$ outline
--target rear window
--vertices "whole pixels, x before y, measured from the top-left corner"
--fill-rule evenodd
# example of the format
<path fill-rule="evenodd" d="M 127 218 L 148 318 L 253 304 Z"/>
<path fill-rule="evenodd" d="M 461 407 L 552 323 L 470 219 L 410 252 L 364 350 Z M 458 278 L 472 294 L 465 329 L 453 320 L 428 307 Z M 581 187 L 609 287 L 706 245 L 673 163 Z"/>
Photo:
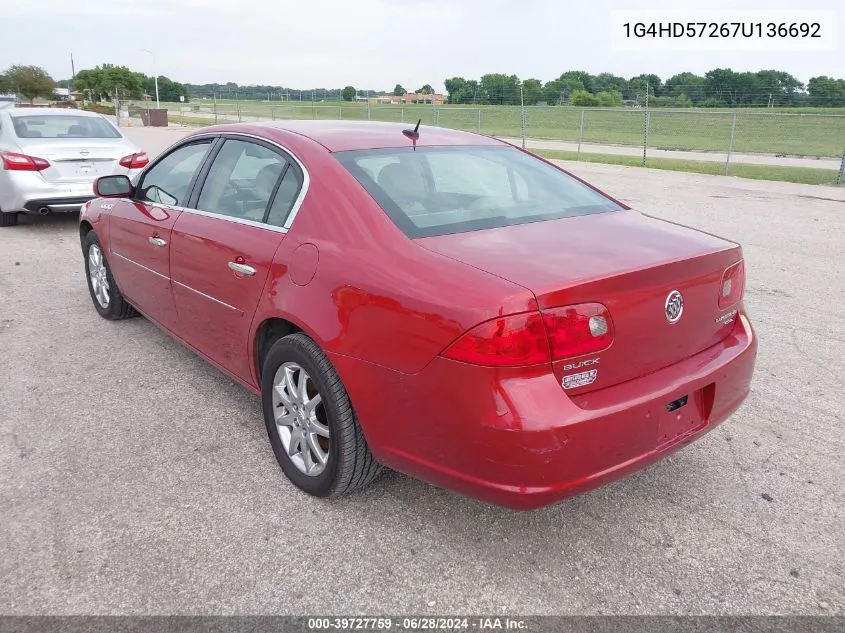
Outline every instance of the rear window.
<path fill-rule="evenodd" d="M 397 225 L 411 238 L 425 237 L 477 230 L 619 210 L 619 205 L 566 173 L 513 147 L 460 146 L 386 149 L 337 152 L 335 156 L 373 197 Z"/>
<path fill-rule="evenodd" d="M 50 114 L 52 115 L 35 115 L 13 116 L 12 120 L 16 135 L 20 138 L 84 138 L 88 139 L 117 138 L 121 137 L 117 130 L 101 117 L 96 117 Z"/>

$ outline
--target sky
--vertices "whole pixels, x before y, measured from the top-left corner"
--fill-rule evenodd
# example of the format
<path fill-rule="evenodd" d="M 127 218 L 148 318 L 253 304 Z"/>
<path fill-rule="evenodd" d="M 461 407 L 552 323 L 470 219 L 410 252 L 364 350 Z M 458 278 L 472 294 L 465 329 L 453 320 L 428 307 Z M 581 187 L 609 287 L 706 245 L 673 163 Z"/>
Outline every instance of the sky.
<path fill-rule="evenodd" d="M 105 63 L 124 65 L 142 73 L 165 75 L 177 81 L 196 84 L 233 81 L 241 85 L 264 84 L 303 89 L 352 85 L 360 89 L 391 90 L 397 82 L 412 91 L 428 83 L 440 92 L 447 77 L 479 78 L 482 74 L 499 72 L 548 81 L 571 69 L 593 73 L 608 72 L 628 78 L 641 73 L 654 73 L 665 79 L 684 70 L 701 74 L 719 66 L 739 71 L 767 69 L 786 70 L 803 82 L 817 75 L 845 76 L 845 5 L 839 0 L 809 0 L 803 3 L 778 0 L 691 1 L 683 5 L 676 0 L 432 0 L 42 0 L 34 3 L 0 0 L 0 71 L 13 64 L 41 65 L 57 80 L 71 77 L 71 53 L 77 70 Z M 826 32 L 838 32 L 833 51 L 753 51 L 615 50 L 611 33 L 612 11 L 663 9 L 670 18 L 686 19 L 679 7 L 708 9 L 715 20 L 735 9 L 756 10 L 764 21 L 769 10 L 797 8 L 805 10 L 838 10 Z"/>

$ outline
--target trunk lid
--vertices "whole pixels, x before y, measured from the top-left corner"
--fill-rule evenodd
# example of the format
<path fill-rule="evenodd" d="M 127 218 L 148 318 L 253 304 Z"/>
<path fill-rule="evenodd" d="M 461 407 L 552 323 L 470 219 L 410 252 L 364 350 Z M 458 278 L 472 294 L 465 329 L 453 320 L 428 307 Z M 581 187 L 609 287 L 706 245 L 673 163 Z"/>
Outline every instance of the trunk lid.
<path fill-rule="evenodd" d="M 742 257 L 740 246 L 715 236 L 628 210 L 419 239 L 417 243 L 425 248 L 517 283 L 534 292 L 541 310 L 589 302 L 600 302 L 609 309 L 614 335 L 609 349 L 552 363 L 557 378 L 590 372 L 567 384 L 577 384 L 566 391 L 574 395 L 624 382 L 669 366 L 713 346 L 730 334 L 733 319 L 719 320 L 737 307 L 719 310 L 718 302 L 723 272 Z M 683 310 L 677 322 L 669 323 L 666 308 L 667 299 L 674 290 L 683 296 Z"/>
<path fill-rule="evenodd" d="M 126 173 L 125 169 L 119 166 L 119 160 L 131 152 L 122 139 L 63 139 L 59 138 L 40 141 L 19 138 L 18 143 L 24 154 L 44 158 L 50 162 L 50 167 L 40 172 L 45 180 L 54 183 L 68 183 L 91 182 L 97 177 L 114 173 Z"/>

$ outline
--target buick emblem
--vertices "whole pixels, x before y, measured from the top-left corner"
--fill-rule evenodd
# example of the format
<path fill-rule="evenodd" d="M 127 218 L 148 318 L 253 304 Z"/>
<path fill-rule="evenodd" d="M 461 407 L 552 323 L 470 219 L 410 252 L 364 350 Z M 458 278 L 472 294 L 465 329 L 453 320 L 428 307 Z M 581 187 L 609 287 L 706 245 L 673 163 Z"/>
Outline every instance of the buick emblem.
<path fill-rule="evenodd" d="M 682 296 L 680 292 L 674 289 L 666 298 L 665 307 L 665 314 L 669 323 L 676 323 L 680 318 L 682 314 L 684 305 Z"/>
<path fill-rule="evenodd" d="M 79 152 L 81 156 L 88 156 L 90 152 L 86 149 L 83 149 Z"/>

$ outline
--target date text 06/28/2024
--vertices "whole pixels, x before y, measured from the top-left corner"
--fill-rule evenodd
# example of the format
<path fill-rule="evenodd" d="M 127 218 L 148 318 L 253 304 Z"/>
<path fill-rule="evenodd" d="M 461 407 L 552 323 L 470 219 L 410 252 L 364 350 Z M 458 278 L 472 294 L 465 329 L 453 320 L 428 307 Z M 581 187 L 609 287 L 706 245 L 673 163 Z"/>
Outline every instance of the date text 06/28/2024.
<path fill-rule="evenodd" d="M 767 10 L 759 11 L 693 10 L 680 10 L 652 11 L 614 11 L 611 16 L 612 50 L 669 51 L 836 51 L 837 24 L 837 11 L 791 11 Z"/>

